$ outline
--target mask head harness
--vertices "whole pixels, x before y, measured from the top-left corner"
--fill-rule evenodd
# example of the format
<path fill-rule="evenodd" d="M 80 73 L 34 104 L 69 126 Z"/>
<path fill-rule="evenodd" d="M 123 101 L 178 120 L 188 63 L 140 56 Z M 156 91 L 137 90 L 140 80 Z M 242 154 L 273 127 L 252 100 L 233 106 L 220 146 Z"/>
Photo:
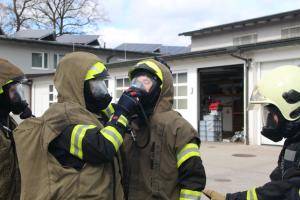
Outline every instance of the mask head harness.
<path fill-rule="evenodd" d="M 89 111 L 97 114 L 108 106 L 112 99 L 112 98 L 108 91 L 105 81 L 109 76 L 108 72 L 104 64 L 100 62 L 98 62 L 91 66 L 87 73 L 85 77 L 84 88 L 84 95 L 86 107 Z"/>

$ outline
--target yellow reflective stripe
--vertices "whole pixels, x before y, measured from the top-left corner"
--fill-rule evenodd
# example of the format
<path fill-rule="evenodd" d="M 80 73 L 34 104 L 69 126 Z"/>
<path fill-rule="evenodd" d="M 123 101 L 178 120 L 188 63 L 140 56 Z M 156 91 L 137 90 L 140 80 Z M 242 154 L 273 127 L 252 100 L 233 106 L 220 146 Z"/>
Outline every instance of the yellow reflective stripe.
<path fill-rule="evenodd" d="M 187 160 L 192 157 L 200 157 L 200 154 L 198 145 L 193 143 L 189 143 L 187 144 L 181 149 L 177 155 L 177 167 L 178 169 L 181 165 L 183 163 Z"/>
<path fill-rule="evenodd" d="M 258 200 L 257 193 L 256 194 L 256 189 L 254 188 L 252 189 L 247 191 L 247 200 Z"/>
<path fill-rule="evenodd" d="M 109 118 L 111 118 L 111 117 L 115 111 L 113 106 L 111 105 L 113 104 L 109 104 L 107 108 L 101 111 Z"/>
<path fill-rule="evenodd" d="M 78 156 L 81 160 L 83 158 L 82 143 L 82 141 L 88 129 L 91 129 L 97 127 L 93 125 L 89 125 L 88 127 L 84 128 L 84 130 L 82 132 L 79 136 L 78 146 L 79 148 Z"/>
<path fill-rule="evenodd" d="M 196 191 L 185 189 L 181 189 L 180 194 L 180 200 L 200 200 L 201 196 L 202 193 L 198 191 Z"/>
<path fill-rule="evenodd" d="M 14 80 L 8 80 L 4 85 L 0 87 L 0 94 L 2 94 L 4 92 L 2 87 L 10 83 L 14 82 Z"/>
<path fill-rule="evenodd" d="M 161 70 L 154 62 L 147 60 L 146 61 L 142 61 L 137 64 L 137 65 L 144 64 L 145 64 L 151 68 L 156 72 L 156 74 L 162 82 L 163 84 L 163 75 Z"/>
<path fill-rule="evenodd" d="M 99 62 L 98 62 L 92 66 L 88 71 L 86 75 L 85 80 L 89 80 L 95 78 L 96 73 L 97 74 L 101 74 L 105 69 L 106 71 L 106 68 L 104 64 Z"/>
<path fill-rule="evenodd" d="M 71 136 L 70 153 L 73 155 L 75 154 L 75 141 L 76 133 L 78 132 L 78 128 L 82 126 L 81 125 L 77 125 L 73 128 Z"/>
<path fill-rule="evenodd" d="M 3 85 L 6 85 L 13 82 L 15 80 L 9 80 Z"/>
<path fill-rule="evenodd" d="M 73 128 L 71 136 L 70 153 L 75 156 L 81 159 L 83 158 L 82 143 L 82 141 L 85 135 L 87 130 L 90 129 L 97 127 L 94 125 L 77 125 Z"/>
<path fill-rule="evenodd" d="M 111 126 L 107 126 L 100 131 L 103 136 L 112 143 L 116 151 L 116 153 L 123 142 L 123 138 L 121 134 L 119 133 L 117 129 Z"/>
<path fill-rule="evenodd" d="M 298 192 L 299 196 L 300 198 L 300 188 Z"/>
<path fill-rule="evenodd" d="M 253 187 L 252 191 L 254 199 L 254 200 L 258 200 L 257 193 L 256 194 L 256 189 L 254 188 Z"/>
<path fill-rule="evenodd" d="M 118 120 L 119 124 L 120 123 L 125 127 L 127 127 L 128 123 L 128 121 L 126 117 L 122 115 L 121 115 Z"/>

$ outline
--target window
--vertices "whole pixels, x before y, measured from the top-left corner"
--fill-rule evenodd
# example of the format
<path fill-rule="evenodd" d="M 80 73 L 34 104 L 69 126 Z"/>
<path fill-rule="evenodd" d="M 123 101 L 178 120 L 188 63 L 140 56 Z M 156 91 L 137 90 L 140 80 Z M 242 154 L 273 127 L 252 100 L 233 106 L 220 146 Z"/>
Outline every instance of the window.
<path fill-rule="evenodd" d="M 54 54 L 54 66 L 55 70 L 56 68 L 58 65 L 58 64 L 60 61 L 64 56 L 64 54 Z"/>
<path fill-rule="evenodd" d="M 122 94 L 124 90 L 126 90 L 129 86 L 129 79 L 127 78 L 116 78 L 116 99 L 118 100 Z"/>
<path fill-rule="evenodd" d="M 32 53 L 32 67 L 35 68 L 47 69 L 48 67 L 48 54 L 46 53 Z"/>
<path fill-rule="evenodd" d="M 110 80 L 106 79 L 104 81 L 106 85 L 107 88 L 109 88 L 109 81 Z"/>
<path fill-rule="evenodd" d="M 256 43 L 257 41 L 257 34 L 248 34 L 250 35 L 246 35 L 233 38 L 233 44 L 234 46 L 247 44 Z"/>
<path fill-rule="evenodd" d="M 54 89 L 54 85 L 49 85 L 49 105 L 50 107 L 53 103 L 57 102 L 57 92 L 55 88 Z"/>
<path fill-rule="evenodd" d="M 281 35 L 282 39 L 285 39 L 295 37 L 300 37 L 300 26 L 296 26 L 296 27 L 285 28 L 281 30 Z"/>
<path fill-rule="evenodd" d="M 174 93 L 174 99 L 173 108 L 176 109 L 187 109 L 187 96 L 188 92 L 187 81 L 187 73 L 174 73 L 173 75 Z"/>

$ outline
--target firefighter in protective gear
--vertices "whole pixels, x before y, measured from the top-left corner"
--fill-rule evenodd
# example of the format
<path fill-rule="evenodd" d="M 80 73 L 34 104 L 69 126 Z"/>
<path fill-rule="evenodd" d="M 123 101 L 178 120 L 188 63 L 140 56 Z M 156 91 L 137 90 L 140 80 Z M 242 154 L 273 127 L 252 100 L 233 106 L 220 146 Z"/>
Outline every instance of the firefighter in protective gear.
<path fill-rule="evenodd" d="M 260 104 L 263 112 L 263 122 L 262 135 L 275 142 L 279 141 L 286 138 L 283 148 L 279 156 L 278 165 L 273 171 L 270 176 L 271 181 L 260 187 L 256 187 L 246 191 L 229 194 L 226 195 L 226 197 L 212 190 L 204 191 L 207 196 L 214 200 L 296 200 L 300 199 L 300 78 L 300 68 L 297 66 L 283 66 L 274 69 L 262 79 L 253 91 L 250 101 L 250 105 Z"/>
<path fill-rule="evenodd" d="M 89 199 L 122 200 L 124 196 L 121 184 L 121 162 L 118 150 L 123 142 L 123 136 L 128 124 L 128 119 L 136 104 L 134 99 L 122 96 L 118 105 L 114 108 L 110 103 L 111 99 L 104 81 L 108 74 L 106 67 L 98 57 L 90 53 L 79 52 L 67 54 L 60 62 L 54 78 L 54 83 L 58 93 L 58 103 L 52 104 L 42 117 L 26 120 L 16 129 L 15 134 L 21 174 L 21 199 L 28 199 L 32 200 L 39 199 Z"/>
<path fill-rule="evenodd" d="M 13 114 L 20 115 L 21 118 L 25 118 L 31 116 L 31 112 L 25 99 L 22 84 L 25 80 L 24 74 L 19 68 L 8 61 L 0 58 L 0 199 L 11 200 L 20 199 L 20 174 L 17 160 L 17 156 L 15 150 L 14 137 L 13 139 L 12 131 L 16 128 L 17 124 L 16 123 L 9 114 L 12 112 Z"/>
<path fill-rule="evenodd" d="M 131 86 L 125 93 L 134 98 L 138 99 L 140 107 L 137 118 L 132 121 L 131 125 L 132 133 L 125 135 L 124 146 L 125 160 L 124 162 L 125 170 L 124 186 L 127 199 L 132 200 L 161 199 L 167 200 L 168 199 L 176 200 L 181 199 L 200 199 L 201 193 L 205 186 L 206 178 L 199 151 L 200 141 L 195 130 L 188 122 L 172 109 L 173 103 L 173 84 L 171 71 L 167 64 L 160 60 L 148 59 L 140 62 L 129 71 L 129 78 L 131 81 Z"/>

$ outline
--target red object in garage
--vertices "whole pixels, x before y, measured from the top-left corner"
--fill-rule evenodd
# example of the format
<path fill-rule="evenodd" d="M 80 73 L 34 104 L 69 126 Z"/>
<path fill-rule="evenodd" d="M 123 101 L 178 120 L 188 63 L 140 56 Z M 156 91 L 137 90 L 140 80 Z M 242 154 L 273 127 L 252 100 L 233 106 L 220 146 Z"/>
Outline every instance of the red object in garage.
<path fill-rule="evenodd" d="M 214 102 L 216 103 L 211 103 L 209 106 L 209 110 L 212 111 L 222 111 L 224 104 L 220 102 Z"/>

